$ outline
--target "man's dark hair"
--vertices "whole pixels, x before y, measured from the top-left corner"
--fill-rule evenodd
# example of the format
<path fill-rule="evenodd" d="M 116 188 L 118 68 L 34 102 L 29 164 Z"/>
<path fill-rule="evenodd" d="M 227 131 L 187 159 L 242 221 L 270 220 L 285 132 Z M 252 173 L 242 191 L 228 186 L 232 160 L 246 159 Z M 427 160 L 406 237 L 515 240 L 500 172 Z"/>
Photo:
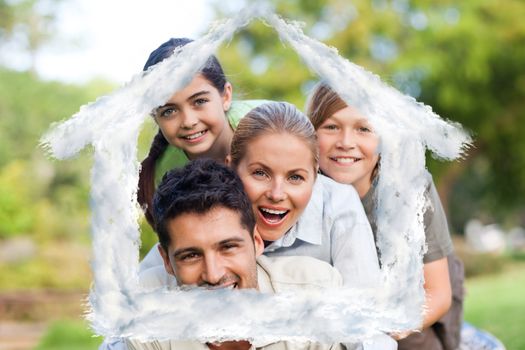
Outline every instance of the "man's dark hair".
<path fill-rule="evenodd" d="M 193 213 L 204 214 L 217 207 L 227 208 L 239 213 L 241 226 L 249 231 L 253 240 L 253 232 L 255 224 L 255 220 L 250 201 L 246 194 L 241 180 L 235 172 L 228 167 L 210 159 L 198 159 L 190 162 L 182 168 L 171 170 L 165 174 L 154 196 L 153 205 L 153 211 L 160 244 L 166 251 L 170 243 L 170 238 L 167 228 L 167 222 L 185 213 Z"/>

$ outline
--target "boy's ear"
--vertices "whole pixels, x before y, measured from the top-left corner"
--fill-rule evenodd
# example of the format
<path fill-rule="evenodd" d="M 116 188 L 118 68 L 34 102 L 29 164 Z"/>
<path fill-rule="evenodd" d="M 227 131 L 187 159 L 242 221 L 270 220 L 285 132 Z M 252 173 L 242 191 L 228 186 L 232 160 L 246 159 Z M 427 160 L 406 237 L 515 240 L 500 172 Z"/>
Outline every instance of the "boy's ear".
<path fill-rule="evenodd" d="M 175 274 L 172 266 L 169 259 L 168 252 L 165 251 L 165 250 L 160 243 L 156 245 L 158 246 L 157 247 L 161 256 L 163 260 L 165 269 L 167 273 L 172 275 L 175 276 Z"/>

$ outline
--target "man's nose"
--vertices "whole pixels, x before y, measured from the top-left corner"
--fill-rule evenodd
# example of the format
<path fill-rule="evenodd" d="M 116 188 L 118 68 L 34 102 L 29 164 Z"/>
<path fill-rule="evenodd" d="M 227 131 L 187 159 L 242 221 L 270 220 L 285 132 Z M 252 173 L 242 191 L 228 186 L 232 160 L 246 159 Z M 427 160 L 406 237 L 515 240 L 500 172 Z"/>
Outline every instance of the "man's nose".
<path fill-rule="evenodd" d="M 205 264 L 202 276 L 203 281 L 210 285 L 217 285 L 221 280 L 225 274 L 226 269 L 223 262 L 221 258 L 214 254 L 209 254 L 211 255 L 206 256 L 204 260 L 204 264 Z"/>

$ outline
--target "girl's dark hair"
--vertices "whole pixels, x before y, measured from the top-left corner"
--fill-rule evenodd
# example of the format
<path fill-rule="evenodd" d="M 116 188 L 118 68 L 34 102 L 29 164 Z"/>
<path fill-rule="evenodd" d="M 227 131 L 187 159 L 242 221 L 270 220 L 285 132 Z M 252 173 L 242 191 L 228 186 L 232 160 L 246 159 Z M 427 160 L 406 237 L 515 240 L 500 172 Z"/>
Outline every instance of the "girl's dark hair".
<path fill-rule="evenodd" d="M 152 203 L 155 190 L 155 166 L 158 159 L 162 156 L 169 144 L 160 129 L 151 144 L 149 152 L 146 158 L 141 162 L 141 170 L 139 176 L 137 199 L 140 205 L 143 207 L 147 221 L 153 227 L 155 227 L 154 218 L 152 211 Z M 152 66 L 160 62 L 170 56 L 175 49 L 183 46 L 193 41 L 187 38 L 171 38 L 156 49 L 151 52 L 142 70 L 146 71 Z M 219 62 L 215 56 L 210 56 L 206 63 L 200 72 L 221 94 L 224 92 L 226 82 L 227 82 L 224 72 Z"/>

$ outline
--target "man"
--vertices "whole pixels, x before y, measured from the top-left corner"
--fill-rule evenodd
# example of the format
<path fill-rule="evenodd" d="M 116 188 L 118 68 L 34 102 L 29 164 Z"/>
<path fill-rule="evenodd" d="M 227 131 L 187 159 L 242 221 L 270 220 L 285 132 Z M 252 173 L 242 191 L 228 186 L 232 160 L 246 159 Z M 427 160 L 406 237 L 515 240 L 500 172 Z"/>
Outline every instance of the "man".
<path fill-rule="evenodd" d="M 338 272 L 328 264 L 309 257 L 294 257 L 268 258 L 261 255 L 264 249 L 264 244 L 260 236 L 254 232 L 255 220 L 251 205 L 244 191 L 241 180 L 232 170 L 211 160 L 196 160 L 181 168 L 167 173 L 158 188 L 154 198 L 153 210 L 160 243 L 159 250 L 164 262 L 164 268 L 154 267 L 143 272 L 140 277 L 142 286 L 151 287 L 165 285 L 193 286 L 210 289 L 223 288 L 239 289 L 250 288 L 269 293 L 293 289 L 337 287 L 343 283 Z M 141 343 L 137 341 L 127 340 L 128 349 L 153 349 L 157 347 L 169 349 L 218 349 L 222 350 L 239 349 L 256 349 L 248 341 L 233 341 L 205 344 L 175 341 Z M 314 344 L 292 344 L 285 341 L 264 345 L 258 349 L 345 349 L 339 344 L 328 345 Z"/>
<path fill-rule="evenodd" d="M 255 220 L 249 200 L 246 195 L 241 181 L 234 171 L 211 160 L 202 159 L 191 162 L 181 169 L 172 170 L 165 175 L 155 194 L 153 205 L 157 233 L 159 237 L 159 250 L 165 265 L 150 268 L 140 273 L 140 282 L 143 287 L 175 286 L 196 287 L 211 289 L 224 288 L 238 289 L 251 288 L 267 294 L 289 290 L 333 288 L 342 286 L 342 279 L 337 270 L 325 262 L 309 257 L 277 257 L 271 258 L 263 256 L 264 243 L 258 233 L 254 230 Z M 139 341 L 128 339 L 125 344 L 121 341 L 103 343 L 99 350 L 141 349 L 228 350 L 234 349 L 245 350 L 263 349 L 268 350 L 338 350 L 347 348 L 340 344 L 293 343 L 282 341 L 255 347 L 247 341 L 232 341 L 204 344 L 194 341 L 156 341 L 143 343 Z M 366 345 L 364 349 L 392 349 L 389 337 L 386 343 L 374 341 L 372 347 Z M 345 345 L 350 349 L 360 348 L 360 345 Z"/>

